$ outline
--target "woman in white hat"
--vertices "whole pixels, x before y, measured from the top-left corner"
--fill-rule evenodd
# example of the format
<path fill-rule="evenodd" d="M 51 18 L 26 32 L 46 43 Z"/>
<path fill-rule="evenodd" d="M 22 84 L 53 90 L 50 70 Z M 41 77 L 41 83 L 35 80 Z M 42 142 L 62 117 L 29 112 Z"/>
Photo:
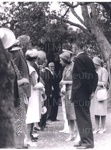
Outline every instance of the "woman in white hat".
<path fill-rule="evenodd" d="M 101 101 L 98 101 L 97 98 L 97 94 L 98 90 L 102 88 L 107 86 L 108 80 L 108 74 L 107 70 L 103 67 L 101 67 L 101 59 L 99 57 L 95 57 L 94 56 L 93 61 L 95 65 L 96 71 L 98 75 L 98 83 L 96 91 L 94 97 L 92 101 L 92 106 L 94 111 L 95 119 L 95 129 L 93 133 L 95 134 L 97 133 L 101 133 L 101 134 L 105 132 L 106 131 L 105 126 L 107 111 L 107 100 L 102 100 L 101 98 Z M 101 120 L 101 125 L 100 122 L 100 118 Z"/>
<path fill-rule="evenodd" d="M 45 91 L 44 86 L 41 82 L 37 82 L 38 79 L 38 75 L 36 71 L 33 67 L 33 66 L 38 55 L 38 51 L 35 49 L 30 50 L 26 51 L 26 57 L 29 69 L 30 78 L 31 84 L 31 98 L 30 96 L 28 106 L 26 118 L 27 130 L 27 135 L 26 144 L 29 146 L 36 146 L 36 143 L 31 142 L 30 132 L 31 130 L 31 124 L 34 123 L 34 126 L 38 124 L 39 121 L 40 123 L 41 115 L 41 103 L 43 99 L 42 98 L 42 91 L 46 92 Z"/>
<path fill-rule="evenodd" d="M 25 101 L 23 96 L 20 96 L 24 94 L 24 93 L 22 89 L 22 85 L 25 84 L 29 84 L 29 81 L 25 78 L 23 78 L 21 77 L 19 72 L 10 55 L 8 52 L 9 51 L 5 51 L 8 56 L 8 60 L 7 64 L 8 66 L 7 70 L 13 74 L 10 78 L 9 76 L 10 81 L 12 85 L 9 88 L 12 89 L 13 102 L 15 105 L 14 119 L 13 124 L 14 122 L 14 128 L 13 126 L 15 133 L 15 139 L 12 139 L 15 140 L 15 147 L 18 148 L 23 148 L 24 141 L 25 123 L 25 108 L 23 104 L 21 108 L 21 102 Z M 10 30 L 6 28 L 0 28 L 1 40 L 4 48 L 7 50 L 11 48 L 15 42 L 16 41 L 14 33 Z M 7 96 L 10 96 L 7 92 L 5 91 Z M 10 133 L 8 133 L 9 129 L 6 133 L 10 135 Z M 6 87 L 8 88 L 8 86 Z M 11 140 L 11 136 L 10 138 Z"/>

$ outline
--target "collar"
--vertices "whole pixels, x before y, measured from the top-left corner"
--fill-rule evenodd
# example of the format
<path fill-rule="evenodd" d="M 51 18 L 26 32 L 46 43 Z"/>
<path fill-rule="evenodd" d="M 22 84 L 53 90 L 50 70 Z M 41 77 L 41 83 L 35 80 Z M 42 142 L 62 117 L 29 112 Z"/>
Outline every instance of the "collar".
<path fill-rule="evenodd" d="M 76 56 L 76 57 L 83 53 L 85 52 L 79 52 Z"/>

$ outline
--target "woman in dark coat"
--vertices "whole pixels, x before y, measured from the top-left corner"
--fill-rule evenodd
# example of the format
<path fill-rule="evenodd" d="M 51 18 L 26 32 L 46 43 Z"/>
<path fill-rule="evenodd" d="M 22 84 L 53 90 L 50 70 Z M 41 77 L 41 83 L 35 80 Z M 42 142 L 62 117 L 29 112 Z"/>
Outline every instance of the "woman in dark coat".
<path fill-rule="evenodd" d="M 14 85 L 14 73 L 11 71 L 9 65 L 8 67 L 9 61 L 9 57 L 7 56 L 7 52 L 5 51 L 1 40 L 0 41 L 0 148 L 13 148 L 15 147 L 14 140 L 14 123 L 13 125 L 14 119 L 14 89 L 13 91 Z"/>
<path fill-rule="evenodd" d="M 17 134 L 21 134 L 21 129 L 23 126 L 21 128 L 21 122 L 26 120 L 25 119 L 21 120 L 21 115 L 23 119 L 24 114 L 20 114 L 23 113 L 19 111 L 20 105 L 22 101 L 21 102 L 21 98 L 23 100 L 21 96 L 21 92 L 20 87 L 22 84 L 29 83 L 29 81 L 28 80 L 24 78 L 20 78 L 18 74 L 18 71 L 14 63 L 11 58 L 10 54 L 4 49 L 8 49 L 14 44 L 15 40 L 15 36 L 11 30 L 4 28 L 0 28 L 0 33 L 2 32 L 5 34 L 3 35 L 2 36 L 0 45 L 1 47 L 1 51 L 5 54 L 1 56 L 4 56 L 4 61 L 3 63 L 3 58 L 1 59 L 1 79 L 3 87 L 1 85 L 1 89 L 0 91 L 2 95 L 0 96 L 3 97 L 4 102 L 5 102 L 6 99 L 6 103 L 4 103 L 4 106 L 1 104 L 0 106 L 2 106 L 2 110 L 4 108 L 4 111 L 2 111 L 3 117 L 4 115 L 3 121 L 4 122 L 3 125 L 4 130 L 2 131 L 2 128 L 0 131 L 3 132 L 3 135 L 5 135 L 3 139 L 4 140 L 1 145 L 2 148 L 11 147 L 22 148 L 24 141 L 24 139 L 20 138 L 23 140 L 18 144 L 20 145 L 15 145 L 15 144 L 17 140 L 16 140 Z M 22 124 L 25 126 L 25 123 Z M 7 120 L 4 119 L 7 118 Z M 24 130 L 23 128 L 22 132 Z M 1 122 L 2 124 L 2 121 L 0 121 Z M 8 121 L 8 125 L 7 123 Z"/>

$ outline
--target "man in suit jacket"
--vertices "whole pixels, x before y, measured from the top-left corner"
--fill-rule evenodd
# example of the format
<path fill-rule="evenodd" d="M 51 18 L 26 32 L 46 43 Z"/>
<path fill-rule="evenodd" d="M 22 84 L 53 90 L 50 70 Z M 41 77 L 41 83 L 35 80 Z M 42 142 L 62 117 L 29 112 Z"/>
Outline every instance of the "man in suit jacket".
<path fill-rule="evenodd" d="M 92 148 L 94 147 L 94 142 L 92 130 L 92 125 L 90 115 L 90 105 L 91 97 L 92 93 L 94 93 L 96 89 L 98 80 L 98 76 L 97 76 L 93 62 L 84 52 L 83 50 L 83 46 L 81 43 L 77 42 L 74 46 L 73 44 L 73 51 L 76 55 L 73 71 L 73 78 L 72 91 L 72 95 L 71 99 L 74 104 L 76 116 L 78 128 L 80 136 L 80 141 L 79 143 L 74 145 L 77 149 L 81 149 Z"/>
<path fill-rule="evenodd" d="M 45 105 L 47 109 L 47 113 L 43 115 L 41 121 L 41 126 L 43 130 L 45 126 L 46 128 L 46 122 L 49 117 L 50 111 L 50 104 L 52 97 L 52 79 L 53 77 L 51 73 L 47 68 L 46 66 L 47 64 L 47 58 L 44 62 L 40 71 L 40 77 L 43 79 L 45 87 L 45 91 L 47 98 L 44 102 L 44 107 Z"/>
<path fill-rule="evenodd" d="M 52 62 L 51 61 L 48 65 L 48 67 L 52 75 L 52 88 L 53 86 L 52 93 L 52 97 L 50 101 L 50 107 L 51 105 L 50 109 L 49 118 L 48 119 L 52 121 L 57 121 L 58 108 L 59 102 L 59 98 L 60 98 L 59 94 L 60 92 L 59 83 L 61 79 L 61 77 L 60 79 L 61 75 L 59 72 L 58 75 L 55 69 L 55 64 Z"/>

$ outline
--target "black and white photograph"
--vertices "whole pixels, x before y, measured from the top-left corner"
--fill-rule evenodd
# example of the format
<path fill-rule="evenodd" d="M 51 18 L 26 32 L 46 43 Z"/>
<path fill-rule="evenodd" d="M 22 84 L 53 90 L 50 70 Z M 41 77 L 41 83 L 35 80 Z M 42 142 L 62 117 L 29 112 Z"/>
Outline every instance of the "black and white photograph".
<path fill-rule="evenodd" d="M 0 149 L 40 149 L 71 150 L 89 149 L 96 150 L 111 150 L 111 2 L 101 1 L 70 1 L 41 1 L 27 1 L 0 1 Z"/>

